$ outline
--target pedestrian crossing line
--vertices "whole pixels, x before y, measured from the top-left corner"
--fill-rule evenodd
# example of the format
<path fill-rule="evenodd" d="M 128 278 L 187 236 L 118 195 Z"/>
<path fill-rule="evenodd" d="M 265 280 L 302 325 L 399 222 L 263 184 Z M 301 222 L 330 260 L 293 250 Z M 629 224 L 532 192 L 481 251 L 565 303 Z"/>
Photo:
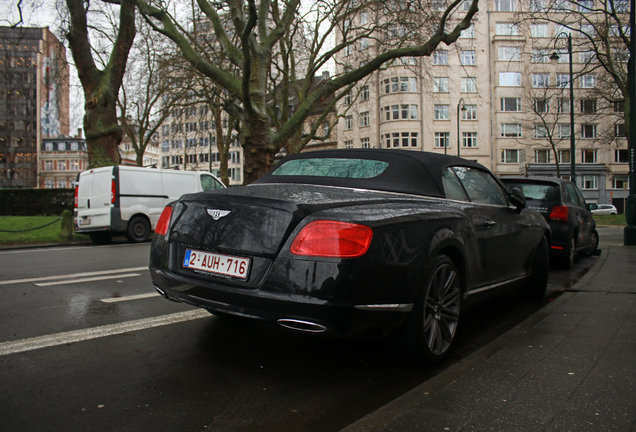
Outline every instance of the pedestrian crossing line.
<path fill-rule="evenodd" d="M 206 310 L 200 309 L 190 311 L 182 312 L 130 321 L 91 328 L 61 333 L 6 342 L 0 343 L 0 356 L 8 355 L 50 347 L 90 340 L 114 335 L 174 324 L 212 316 Z"/>

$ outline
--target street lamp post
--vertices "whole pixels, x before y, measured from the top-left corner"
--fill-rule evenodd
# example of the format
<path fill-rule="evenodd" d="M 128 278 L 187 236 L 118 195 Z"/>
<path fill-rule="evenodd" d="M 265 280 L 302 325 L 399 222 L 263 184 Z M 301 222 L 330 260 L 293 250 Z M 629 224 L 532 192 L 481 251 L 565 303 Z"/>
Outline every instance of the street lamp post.
<path fill-rule="evenodd" d="M 462 112 L 466 112 L 467 108 L 464 104 L 464 100 L 465 99 L 461 98 L 458 102 L 457 109 L 457 156 L 460 157 L 460 139 L 461 141 L 460 132 L 460 108 Z"/>
<path fill-rule="evenodd" d="M 626 218 L 626 225 L 624 229 L 624 245 L 629 246 L 636 246 L 636 69 L 636 37 L 630 37 L 630 54 L 628 66 L 629 111 L 629 134 L 628 138 L 629 166 L 629 182 L 630 192 L 625 210 Z M 630 29 L 636 28 L 636 0 L 630 0 Z"/>
<path fill-rule="evenodd" d="M 574 113 L 573 70 L 573 62 L 572 41 L 571 34 L 564 32 L 562 32 L 556 36 L 555 47 L 558 40 L 563 36 L 567 38 L 567 43 L 569 58 L 569 68 L 570 108 L 570 151 L 571 173 L 571 180 L 576 183 L 576 166 L 575 143 L 575 130 Z M 558 61 L 559 57 L 556 51 L 549 58 L 554 62 Z"/>

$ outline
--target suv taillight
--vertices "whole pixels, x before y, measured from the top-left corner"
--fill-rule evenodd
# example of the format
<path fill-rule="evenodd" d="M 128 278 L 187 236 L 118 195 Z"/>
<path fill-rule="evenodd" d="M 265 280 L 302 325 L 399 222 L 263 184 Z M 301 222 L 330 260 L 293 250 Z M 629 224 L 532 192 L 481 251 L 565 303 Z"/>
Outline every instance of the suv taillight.
<path fill-rule="evenodd" d="M 162 212 L 155 229 L 155 234 L 162 236 L 166 234 L 168 230 L 172 211 L 172 207 L 166 206 Z"/>
<path fill-rule="evenodd" d="M 549 216 L 550 219 L 554 221 L 568 221 L 569 215 L 569 209 L 567 206 L 563 205 L 556 205 L 558 206 L 554 206 Z"/>
<path fill-rule="evenodd" d="M 373 235 L 372 229 L 366 226 L 357 224 L 343 222 L 324 220 L 312 221 L 304 227 L 296 237 L 290 248 L 291 253 L 295 255 L 323 257 L 344 258 L 354 258 L 364 255 L 367 251 L 370 245 Z"/>
<path fill-rule="evenodd" d="M 78 186 L 75 186 L 74 191 L 74 208 L 78 208 Z"/>

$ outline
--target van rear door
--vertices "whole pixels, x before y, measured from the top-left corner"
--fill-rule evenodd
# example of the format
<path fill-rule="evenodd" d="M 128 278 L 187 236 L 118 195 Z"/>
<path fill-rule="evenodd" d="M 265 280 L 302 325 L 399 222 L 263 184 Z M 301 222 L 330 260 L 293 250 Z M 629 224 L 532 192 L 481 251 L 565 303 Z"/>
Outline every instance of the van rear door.
<path fill-rule="evenodd" d="M 164 199 L 164 206 L 171 202 L 179 199 L 182 195 L 196 192 L 198 179 L 195 172 L 187 173 L 177 171 L 173 172 L 169 171 L 162 171 L 163 193 L 168 197 Z"/>
<path fill-rule="evenodd" d="M 93 230 L 98 228 L 105 229 L 110 229 L 110 216 L 112 181 L 112 168 L 92 170 L 82 173 L 80 177 L 78 191 L 78 215 L 77 225 L 80 230 L 87 229 Z"/>

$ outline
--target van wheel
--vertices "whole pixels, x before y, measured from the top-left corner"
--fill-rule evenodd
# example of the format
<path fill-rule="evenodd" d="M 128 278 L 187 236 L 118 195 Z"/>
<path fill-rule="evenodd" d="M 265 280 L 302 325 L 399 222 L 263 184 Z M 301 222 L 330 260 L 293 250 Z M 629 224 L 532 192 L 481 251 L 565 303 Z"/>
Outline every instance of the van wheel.
<path fill-rule="evenodd" d="M 150 225 L 148 221 L 144 218 L 140 216 L 135 217 L 129 222 L 126 236 L 130 242 L 142 242 L 146 241 L 149 237 L 150 233 Z"/>
<path fill-rule="evenodd" d="M 111 242 L 113 235 L 112 233 L 106 231 L 102 231 L 100 232 L 95 232 L 89 233 L 89 236 L 92 242 L 93 243 L 97 245 L 103 245 L 108 244 Z"/>

